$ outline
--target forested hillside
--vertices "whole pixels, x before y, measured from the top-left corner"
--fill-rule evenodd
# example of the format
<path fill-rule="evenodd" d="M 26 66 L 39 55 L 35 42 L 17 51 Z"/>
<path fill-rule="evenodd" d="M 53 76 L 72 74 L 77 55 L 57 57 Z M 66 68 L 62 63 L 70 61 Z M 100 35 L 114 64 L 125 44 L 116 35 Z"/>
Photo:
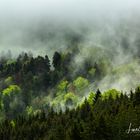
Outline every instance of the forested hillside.
<path fill-rule="evenodd" d="M 140 140 L 140 5 L 140 0 L 47 0 L 0 0 L 0 140 Z"/>
<path fill-rule="evenodd" d="M 82 104 L 75 109 L 69 110 L 69 108 L 66 108 L 65 112 L 60 111 L 56 113 L 52 108 L 48 109 L 48 114 L 43 110 L 37 114 L 26 116 L 20 116 L 13 120 L 7 119 L 1 123 L 0 131 L 0 135 L 1 139 L 6 140 L 47 140 L 75 140 L 79 139 L 84 140 L 139 140 L 140 138 L 139 124 L 140 118 L 140 88 L 136 88 L 135 92 L 130 91 L 129 95 L 123 94 L 115 90 L 110 90 L 102 94 L 98 89 L 96 94 L 92 93 L 89 94 L 88 98 L 85 99 Z"/>
<path fill-rule="evenodd" d="M 108 62 L 108 58 L 96 60 L 96 61 L 88 59 L 84 60 L 81 66 L 77 70 L 73 60 L 80 52 L 78 48 L 67 52 L 55 52 L 51 62 L 47 55 L 35 57 L 30 53 L 22 53 L 17 58 L 7 57 L 1 57 L 0 62 L 0 104 L 1 102 L 0 111 L 1 126 L 0 129 L 0 138 L 4 140 L 26 140 L 30 139 L 37 140 L 57 140 L 61 139 L 68 140 L 75 140 L 79 139 L 88 140 L 110 140 L 139 139 L 140 137 L 139 131 L 140 105 L 140 88 L 138 87 L 127 92 L 114 89 L 109 89 L 103 92 L 98 89 L 98 84 L 109 72 L 115 75 L 119 75 L 120 73 L 124 73 L 131 70 L 132 73 L 133 64 L 139 64 L 139 57 L 131 63 L 121 65 L 117 68 L 111 70 L 112 64 Z M 11 54 L 10 51 L 8 57 Z"/>
<path fill-rule="evenodd" d="M 59 52 L 55 52 L 52 59 L 52 64 L 47 55 L 43 56 L 33 57 L 32 54 L 22 53 L 16 58 L 2 57 L 0 61 L 0 73 L 1 79 L 0 83 L 1 99 L 1 120 L 7 118 L 12 119 L 21 114 L 25 115 L 33 114 L 41 111 L 42 109 L 47 111 L 51 106 L 57 112 L 62 109 L 65 112 L 66 107 L 70 108 L 75 108 L 78 104 L 82 102 L 89 93 L 96 89 L 97 81 L 104 77 L 106 73 L 106 68 L 108 64 L 104 63 L 106 60 L 93 63 L 93 62 L 89 60 L 85 60 L 84 64 L 76 70 L 74 62 L 74 57 L 79 52 L 78 50 L 71 53 L 69 52 L 65 53 Z"/>

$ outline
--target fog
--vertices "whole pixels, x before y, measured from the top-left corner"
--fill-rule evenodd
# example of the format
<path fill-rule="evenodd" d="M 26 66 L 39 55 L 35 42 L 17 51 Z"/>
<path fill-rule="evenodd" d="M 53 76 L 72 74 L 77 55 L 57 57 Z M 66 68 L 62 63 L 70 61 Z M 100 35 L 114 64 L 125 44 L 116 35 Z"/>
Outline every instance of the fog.
<path fill-rule="evenodd" d="M 63 38 L 66 32 L 74 32 L 75 34 L 79 33 L 83 34 L 80 28 L 88 28 L 88 30 L 94 29 L 89 27 L 94 27 L 98 25 L 98 31 L 102 30 L 111 24 L 116 24 L 121 22 L 119 21 L 126 19 L 130 17 L 135 17 L 139 16 L 138 13 L 140 1 L 136 0 L 123 0 L 123 2 L 119 0 L 109 0 L 105 1 L 101 0 L 58 0 L 39 0 L 41 1 L 33 0 L 1 0 L 0 3 L 0 51 L 10 49 L 14 54 L 22 51 L 33 51 L 34 54 L 43 54 L 47 52 L 52 52 L 56 48 L 58 49 L 67 46 L 67 42 Z"/>
<path fill-rule="evenodd" d="M 93 56 L 94 50 L 96 48 L 101 48 L 102 50 L 98 56 L 106 56 L 110 57 L 112 65 L 114 70 L 121 65 L 126 64 L 133 60 L 136 54 L 138 54 L 140 46 L 135 43 L 139 40 L 140 28 L 140 13 L 139 9 L 140 1 L 138 0 L 105 0 L 38 0 L 0 0 L 0 51 L 5 51 L 11 50 L 13 56 L 16 56 L 23 51 L 27 52 L 31 51 L 35 55 L 41 55 L 48 54 L 51 58 L 55 50 L 56 51 L 66 50 L 70 47 L 74 45 L 69 42 L 74 36 L 81 38 L 78 47 L 80 46 L 80 52 L 75 58 L 76 67 L 75 71 L 81 67 L 84 60 L 88 57 Z M 117 88 L 121 89 L 123 88 L 127 89 L 131 87 L 135 87 L 138 83 L 138 74 L 139 64 L 140 63 L 136 62 L 133 68 L 133 72 L 128 71 L 119 75 L 120 79 L 112 83 L 111 79 L 116 75 L 118 78 L 118 74 L 114 75 L 108 73 L 104 78 L 99 81 L 98 86 L 105 90 L 109 88 Z M 135 79 L 135 83 L 130 82 L 130 79 Z M 123 41 L 121 40 L 125 40 L 124 46 L 122 45 Z M 98 57 L 93 57 L 94 61 Z"/>

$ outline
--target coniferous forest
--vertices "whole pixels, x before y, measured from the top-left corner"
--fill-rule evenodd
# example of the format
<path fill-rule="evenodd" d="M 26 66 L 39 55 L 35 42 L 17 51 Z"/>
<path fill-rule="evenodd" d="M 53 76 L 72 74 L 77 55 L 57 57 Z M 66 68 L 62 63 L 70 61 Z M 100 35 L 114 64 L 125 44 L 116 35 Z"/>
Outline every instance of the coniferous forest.
<path fill-rule="evenodd" d="M 109 0 L 105 1 L 101 0 L 48 0 L 41 0 L 37 1 L 31 0 L 0 0 L 0 140 L 140 140 L 140 13 L 139 7 L 140 2 L 136 0 Z"/>

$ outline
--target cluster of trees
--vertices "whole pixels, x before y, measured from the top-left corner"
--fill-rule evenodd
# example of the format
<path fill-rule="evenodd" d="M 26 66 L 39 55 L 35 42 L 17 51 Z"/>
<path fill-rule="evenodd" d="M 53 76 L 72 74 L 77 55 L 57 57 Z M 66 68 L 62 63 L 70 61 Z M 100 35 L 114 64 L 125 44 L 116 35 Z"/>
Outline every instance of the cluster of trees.
<path fill-rule="evenodd" d="M 10 52 L 7 53 L 9 54 L 7 57 L 3 56 L 0 59 L 0 106 L 0 121 L 6 118 L 10 118 L 10 119 L 22 114 L 31 114 L 28 112 L 37 112 L 43 109 L 48 110 L 49 106 L 53 106 L 55 110 L 59 111 L 58 110 L 63 107 L 64 111 L 66 106 L 70 108 L 76 107 L 77 105 L 82 99 L 88 91 L 89 87 L 91 81 L 97 79 L 101 76 L 102 70 L 98 64 L 94 62 L 94 64 L 89 61 L 85 61 L 82 68 L 79 68 L 75 73 L 75 64 L 73 64 L 77 51 L 71 53 L 69 52 L 65 53 L 59 52 L 55 52 L 51 62 L 47 55 L 45 57 L 41 56 L 33 57 L 31 53 L 22 53 L 16 58 L 12 58 Z"/>
<path fill-rule="evenodd" d="M 17 117 L 16 119 L 12 120 L 7 119 L 1 123 L 0 132 L 0 138 L 4 140 L 20 140 L 18 139 L 25 140 L 72 140 L 130 140 L 139 140 L 140 138 L 139 124 L 140 120 L 140 88 L 138 88 L 134 91 L 131 91 L 129 95 L 124 94 L 114 89 L 108 91 L 102 94 L 99 89 L 96 93 L 91 92 L 89 95 L 77 108 L 69 110 L 69 108 L 66 108 L 65 112 L 60 111 L 56 112 L 50 107 L 48 114 L 43 110 L 33 115 L 29 115 L 28 117 L 22 116 Z M 131 128 L 130 126 L 131 123 Z"/>
<path fill-rule="evenodd" d="M 72 53 L 66 52 L 68 53 L 55 52 L 51 62 L 47 55 L 43 57 L 43 56 L 34 57 L 30 54 L 24 53 L 20 54 L 17 58 L 11 58 L 9 51 L 9 57 L 1 57 L 0 60 L 0 133 L 0 139 L 5 140 L 29 140 L 33 139 L 36 140 L 79 140 L 77 139 L 86 140 L 117 140 L 140 139 L 139 127 L 140 117 L 140 87 L 136 88 L 135 91 L 131 91 L 130 94 L 126 94 L 114 89 L 109 90 L 102 93 L 99 89 L 95 92 L 92 91 L 91 82 L 96 86 L 96 81 L 97 81 L 104 77 L 111 65 L 104 59 L 94 63 L 90 59 L 86 59 L 78 69 L 74 62 L 76 53 L 78 53 L 78 50 Z M 132 128 L 138 128 L 135 130 L 130 130 L 130 123 Z"/>

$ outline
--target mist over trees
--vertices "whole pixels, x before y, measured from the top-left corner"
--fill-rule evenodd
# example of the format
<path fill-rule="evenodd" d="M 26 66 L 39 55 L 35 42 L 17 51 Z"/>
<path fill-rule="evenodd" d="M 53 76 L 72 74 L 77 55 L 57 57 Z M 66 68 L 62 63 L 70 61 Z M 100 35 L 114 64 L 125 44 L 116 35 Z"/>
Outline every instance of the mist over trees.
<path fill-rule="evenodd" d="M 105 1 L 101 0 L 58 0 L 42 0 L 38 1 L 30 0 L 14 0 L 10 1 L 6 0 L 1 0 L 0 3 L 0 140 L 140 140 L 140 46 L 140 13 L 139 8 L 140 2 L 137 0 L 109 0 Z"/>
<path fill-rule="evenodd" d="M 1 78 L 0 83 L 0 113 L 1 125 L 0 134 L 2 139 L 19 139 L 19 137 L 23 138 L 22 134 L 26 132 L 25 139 L 30 139 L 31 135 L 32 135 L 34 139 L 78 139 L 76 138 L 85 139 L 113 139 L 111 138 L 117 139 L 139 138 L 139 136 L 132 133 L 128 134 L 126 132 L 129 127 L 129 123 L 133 123 L 133 126 L 137 126 L 139 119 L 138 115 L 140 92 L 139 87 L 130 91 L 122 92 L 116 89 L 109 89 L 102 92 L 98 86 L 99 82 L 110 72 L 114 75 L 116 79 L 112 79 L 112 82 L 119 79 L 119 75 L 133 69 L 133 65 L 138 64 L 139 55 L 135 61 L 131 64 L 121 65 L 118 69 L 111 71 L 112 63 L 109 62 L 107 56 L 102 59 L 92 59 L 87 58 L 83 60 L 81 64 L 77 67 L 75 60 L 75 56 L 77 57 L 81 52 L 79 48 L 74 52 L 73 48 L 67 52 L 55 52 L 51 61 L 47 55 L 34 57 L 31 53 L 21 53 L 17 58 L 7 57 L 2 57 L 0 61 L 0 74 Z M 96 49 L 97 55 L 98 57 L 98 49 Z M 29 131 L 29 125 L 31 125 L 31 129 Z M 57 122 L 54 124 L 54 120 Z"/>
<path fill-rule="evenodd" d="M 129 131 L 130 124 L 137 128 L 139 123 L 139 110 L 140 98 L 139 81 L 140 75 L 139 68 L 140 64 L 139 47 L 138 40 L 132 43 L 137 45 L 132 49 L 132 44 L 126 38 L 122 38 L 121 45 L 117 48 L 110 45 L 108 48 L 103 46 L 93 45 L 88 44 L 86 39 L 82 36 L 78 34 L 67 34 L 67 39 L 69 46 L 54 52 L 51 57 L 47 54 L 35 56 L 32 52 L 27 53 L 23 52 L 16 56 L 12 56 L 12 52 L 2 53 L 0 60 L 0 121 L 1 125 L 0 132 L 0 137 L 4 140 L 13 139 L 11 140 L 26 139 L 62 139 L 66 140 L 83 139 L 100 140 L 104 139 L 109 140 L 128 139 L 130 138 L 135 139 L 139 139 L 139 133 L 138 131 L 134 133 L 131 129 Z M 106 38 L 103 43 L 111 44 L 112 41 L 107 42 L 108 38 Z"/>

